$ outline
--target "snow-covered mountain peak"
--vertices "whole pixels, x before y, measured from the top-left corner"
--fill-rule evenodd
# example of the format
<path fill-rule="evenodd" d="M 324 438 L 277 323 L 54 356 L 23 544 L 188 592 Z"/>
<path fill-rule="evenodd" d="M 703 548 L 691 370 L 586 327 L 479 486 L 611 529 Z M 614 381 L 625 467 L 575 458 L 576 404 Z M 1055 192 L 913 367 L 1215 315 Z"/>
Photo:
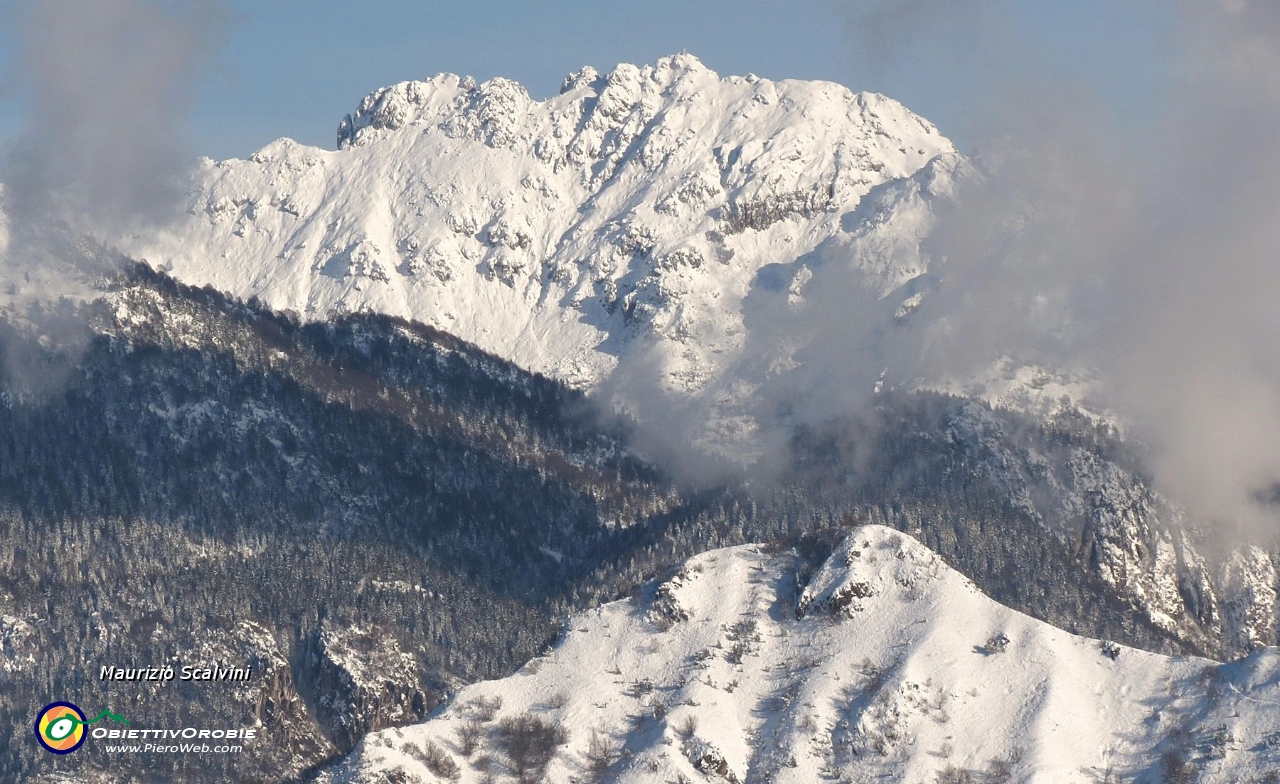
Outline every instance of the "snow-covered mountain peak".
<path fill-rule="evenodd" d="M 771 553 L 751 545 L 699 554 L 648 593 L 576 616 L 559 644 L 509 678 L 470 685 L 428 723 L 369 735 L 349 760 L 321 777 L 328 784 L 362 781 L 486 780 L 660 782 L 967 781 L 1166 781 L 1194 773 L 1199 781 L 1241 781 L 1280 765 L 1280 654 L 1269 648 L 1228 666 L 1197 658 L 1171 658 L 1072 635 L 998 605 L 914 539 L 891 529 L 869 526 L 854 530 L 807 579 L 807 564 L 793 553 Z"/>
<path fill-rule="evenodd" d="M 935 170 L 958 166 L 954 148 L 933 126 L 890 99 L 830 83 L 719 76 L 691 55 L 681 53 L 647 66 L 619 65 L 605 75 L 589 67 L 566 77 L 561 94 L 539 101 L 511 79 L 476 80 L 451 74 L 389 86 L 367 96 L 339 127 L 337 152 L 280 140 L 243 161 L 209 162 L 194 175 L 185 218 L 172 228 L 119 239 L 122 248 L 194 284 L 209 285 L 314 319 L 345 311 L 374 310 L 430 323 L 525 366 L 585 386 L 596 385 L 620 364 L 642 359 L 658 386 L 693 394 L 724 373 L 746 345 L 742 306 L 766 265 L 789 264 L 833 237 L 913 229 L 926 215 L 860 225 L 849 217 L 872 190 L 911 177 L 936 158 Z M 883 291 L 918 273 L 918 263 L 877 260 L 865 270 Z"/>
<path fill-rule="evenodd" d="M 941 559 L 915 540 L 890 529 L 879 526 L 865 526 L 845 539 L 826 560 L 802 592 L 796 606 L 797 618 L 814 613 L 851 617 L 863 609 L 865 600 L 886 594 L 895 595 L 905 590 L 918 593 L 923 584 L 944 577 L 964 579 L 957 574 L 947 572 Z"/>

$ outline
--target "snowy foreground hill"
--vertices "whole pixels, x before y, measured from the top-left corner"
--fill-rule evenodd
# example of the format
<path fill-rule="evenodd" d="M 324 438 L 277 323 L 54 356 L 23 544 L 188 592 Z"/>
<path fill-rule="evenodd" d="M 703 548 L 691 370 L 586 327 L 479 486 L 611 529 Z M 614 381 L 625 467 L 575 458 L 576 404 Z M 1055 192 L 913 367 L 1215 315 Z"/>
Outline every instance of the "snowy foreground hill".
<path fill-rule="evenodd" d="M 1280 652 L 1270 647 L 1227 666 L 1196 657 L 1166 657 L 1066 633 L 995 603 L 916 540 L 886 527 L 856 528 L 816 570 L 797 555 L 741 546 L 698 555 L 654 589 L 576 616 L 556 647 L 508 678 L 471 685 L 426 723 L 367 735 L 350 758 L 320 777 L 326 783 L 479 781 L 758 782 L 874 781 L 949 782 L 1273 781 L 1280 772 Z"/>

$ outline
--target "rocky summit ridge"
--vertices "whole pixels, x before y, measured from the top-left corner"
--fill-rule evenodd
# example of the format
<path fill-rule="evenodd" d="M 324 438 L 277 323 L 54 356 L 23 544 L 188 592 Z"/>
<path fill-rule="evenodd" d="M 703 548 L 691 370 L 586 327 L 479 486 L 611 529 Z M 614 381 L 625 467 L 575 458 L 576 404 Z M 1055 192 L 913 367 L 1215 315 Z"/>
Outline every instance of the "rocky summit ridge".
<path fill-rule="evenodd" d="M 892 99 L 827 82 L 773 81 L 752 75 L 722 77 L 684 53 L 644 67 L 622 64 L 605 75 L 587 67 L 566 78 L 559 95 L 538 102 L 516 81 L 442 75 L 376 90 L 340 123 L 336 152 L 281 139 L 244 160 L 204 161 L 191 183 L 186 215 L 175 227 L 121 240 L 122 248 L 195 285 L 208 285 L 313 319 L 365 309 L 410 318 L 448 331 L 523 366 L 587 387 L 597 384 L 632 356 L 644 356 L 661 387 L 693 393 L 708 389 L 739 357 L 747 339 L 743 307 L 766 266 L 791 262 L 838 236 L 866 247 L 856 258 L 868 290 L 883 297 L 923 271 L 924 261 L 893 251 L 925 216 L 918 203 L 945 192 L 961 157 L 936 128 Z M 796 302 L 812 274 L 800 268 L 774 294 Z M 896 182 L 892 204 L 877 199 L 873 215 L 854 212 L 870 193 Z"/>

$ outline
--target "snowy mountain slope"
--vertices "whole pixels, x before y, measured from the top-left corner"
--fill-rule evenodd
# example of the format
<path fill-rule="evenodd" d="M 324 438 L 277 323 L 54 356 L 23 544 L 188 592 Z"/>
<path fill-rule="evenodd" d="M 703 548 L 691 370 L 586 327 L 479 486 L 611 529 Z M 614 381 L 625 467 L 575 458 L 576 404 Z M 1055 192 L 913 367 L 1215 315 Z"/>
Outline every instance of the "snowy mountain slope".
<path fill-rule="evenodd" d="M 449 74 L 377 90 L 341 123 L 336 153 L 280 140 L 243 161 L 205 162 L 192 181 L 186 219 L 166 230 L 119 240 L 122 249 L 198 286 L 206 284 L 314 318 L 364 308 L 415 319 L 450 332 L 526 367 L 586 386 L 596 384 L 629 357 L 642 355 L 657 368 L 661 386 L 684 391 L 699 391 L 737 356 L 745 341 L 742 306 L 763 266 L 791 262 L 839 234 L 858 247 L 854 259 L 878 297 L 921 273 L 924 261 L 892 250 L 912 238 L 931 215 L 911 177 L 932 162 L 926 189 L 945 191 L 960 157 L 934 127 L 891 99 L 829 83 L 718 76 L 688 54 L 664 58 L 651 66 L 620 65 L 605 76 L 588 67 L 566 78 L 560 96 L 537 102 L 513 81 L 497 78 L 483 83 Z M 874 188 L 897 181 L 862 226 L 842 222 Z"/>
<path fill-rule="evenodd" d="M 997 605 L 915 540 L 890 529 L 868 525 L 851 533 L 809 578 L 795 554 L 766 553 L 751 545 L 701 554 L 650 593 L 579 615 L 556 647 L 509 678 L 471 685 L 428 723 L 369 735 L 348 760 L 321 776 L 322 782 L 510 781 L 521 767 L 527 781 L 914 781 L 1250 781 L 1280 769 L 1280 652 L 1267 648 L 1229 666 L 1194 658 L 1169 658 L 1072 635 Z"/>
<path fill-rule="evenodd" d="M 338 151 L 324 151 L 281 140 L 243 161 L 205 162 L 193 179 L 185 219 L 163 230 L 117 239 L 117 244 L 180 277 L 320 320 L 342 311 L 371 310 L 412 317 L 525 366 L 601 393 L 675 437 L 747 462 L 778 449 L 786 425 L 844 415 L 880 388 L 936 388 L 1050 419 L 1091 400 L 1091 377 L 1082 369 L 1029 367 L 1021 358 L 996 357 L 975 377 L 917 360 L 941 320 L 930 299 L 951 269 L 929 253 L 928 237 L 966 179 L 983 177 L 937 130 L 890 99 L 827 83 L 720 77 L 686 54 L 642 68 L 622 64 L 605 76 L 589 68 L 568 77 L 559 96 L 536 102 L 515 82 L 443 75 L 375 91 L 340 125 Z M 1024 451 L 977 421 L 973 449 L 990 452 L 990 475 L 1008 490 L 1005 501 L 1037 517 L 1090 570 L 1159 625 L 1208 650 L 1240 651 L 1276 641 L 1276 556 L 1246 548 L 1213 564 L 1184 532 L 1178 510 L 1158 497 L 1139 475 L 1088 452 L 1063 460 Z M 767 438 L 758 425 L 782 411 L 790 418 Z M 1112 425 L 1113 416 L 1098 406 L 1094 419 Z"/>

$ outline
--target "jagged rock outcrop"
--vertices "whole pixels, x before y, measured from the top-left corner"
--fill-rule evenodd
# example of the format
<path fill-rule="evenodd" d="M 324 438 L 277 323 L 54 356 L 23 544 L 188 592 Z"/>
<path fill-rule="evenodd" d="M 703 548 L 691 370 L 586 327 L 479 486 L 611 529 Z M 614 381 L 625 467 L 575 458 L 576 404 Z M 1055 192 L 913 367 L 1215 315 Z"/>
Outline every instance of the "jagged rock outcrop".
<path fill-rule="evenodd" d="M 429 694 L 423 687 L 424 679 L 421 668 L 413 656 L 403 651 L 394 635 L 374 626 L 338 626 L 326 623 L 314 633 L 306 646 L 301 663 L 301 680 L 330 739 L 339 749 L 348 750 L 366 733 L 419 720 L 439 701 L 440 695 Z"/>

